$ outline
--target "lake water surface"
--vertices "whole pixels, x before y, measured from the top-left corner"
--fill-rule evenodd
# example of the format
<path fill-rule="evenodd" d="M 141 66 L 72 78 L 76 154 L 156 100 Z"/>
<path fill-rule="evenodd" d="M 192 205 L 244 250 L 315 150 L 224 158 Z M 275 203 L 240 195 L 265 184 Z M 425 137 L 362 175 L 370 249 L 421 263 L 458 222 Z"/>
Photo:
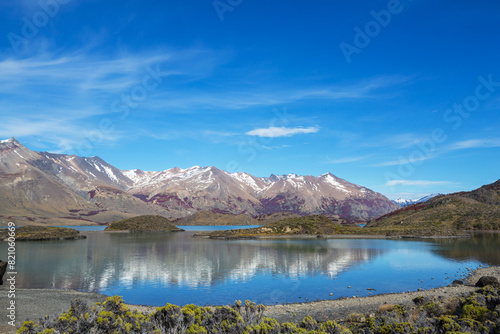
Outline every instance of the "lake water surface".
<path fill-rule="evenodd" d="M 85 232 L 89 238 L 83 240 L 24 242 L 17 242 L 17 288 L 63 288 L 97 292 L 109 295 L 121 295 L 127 303 L 161 306 L 170 303 L 181 305 L 193 303 L 200 305 L 232 303 L 236 300 L 248 299 L 260 303 L 269 304 L 311 301 L 319 299 L 336 299 L 341 297 L 406 291 L 447 285 L 481 265 L 500 264 L 500 238 L 498 234 L 477 236 L 469 239 L 415 240 L 351 239 L 210 240 L 192 237 L 194 231 L 172 233 L 125 233 Z M 0 254 L 6 254 L 7 243 L 0 242 Z"/>

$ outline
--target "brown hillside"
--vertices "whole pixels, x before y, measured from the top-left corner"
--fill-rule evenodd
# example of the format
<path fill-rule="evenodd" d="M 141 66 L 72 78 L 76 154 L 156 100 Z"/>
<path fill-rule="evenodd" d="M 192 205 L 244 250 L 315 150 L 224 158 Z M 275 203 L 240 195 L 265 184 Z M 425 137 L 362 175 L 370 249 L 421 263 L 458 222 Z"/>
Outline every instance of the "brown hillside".
<path fill-rule="evenodd" d="M 415 229 L 456 230 L 500 230 L 500 180 L 470 192 L 462 192 L 446 195 L 437 196 L 424 203 L 419 203 L 390 213 L 368 223 L 366 228 L 382 227 L 386 228 L 391 227 L 396 227 L 399 229 Z"/>

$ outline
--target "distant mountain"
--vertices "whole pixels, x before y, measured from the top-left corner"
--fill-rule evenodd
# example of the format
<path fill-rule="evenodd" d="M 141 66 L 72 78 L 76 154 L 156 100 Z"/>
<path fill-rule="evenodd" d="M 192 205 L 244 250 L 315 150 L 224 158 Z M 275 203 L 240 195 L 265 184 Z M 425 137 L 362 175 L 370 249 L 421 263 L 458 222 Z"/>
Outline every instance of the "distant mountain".
<path fill-rule="evenodd" d="M 0 141 L 0 218 L 15 217 L 16 222 L 21 224 L 42 222 L 56 225 L 87 224 L 102 223 L 143 214 L 154 214 L 167 215 L 168 213 L 164 208 L 147 203 L 125 192 L 128 184 L 132 184 L 131 180 L 122 176 L 119 170 L 96 157 L 88 158 L 31 151 L 16 140 L 12 139 Z"/>
<path fill-rule="evenodd" d="M 407 199 L 399 198 L 400 199 L 392 200 L 392 202 L 400 206 L 401 207 L 405 207 L 416 203 L 416 200 Z"/>
<path fill-rule="evenodd" d="M 426 202 L 431 199 L 437 196 L 443 195 L 440 193 L 434 193 L 436 194 L 431 194 L 423 197 L 417 200 L 415 203 L 421 203 Z"/>
<path fill-rule="evenodd" d="M 436 196 L 424 202 L 417 203 L 400 209 L 380 217 L 368 223 L 365 227 L 396 227 L 400 229 L 406 228 L 411 229 L 419 228 L 439 231 L 452 230 L 500 230 L 500 179 L 494 183 L 490 184 L 469 192 L 461 192 L 445 195 Z"/>
<path fill-rule="evenodd" d="M 246 173 L 229 173 L 213 167 L 203 167 L 195 166 L 184 170 L 177 168 L 159 172 L 145 172 L 138 170 L 123 172 L 136 183 L 127 191 L 149 203 L 153 203 L 167 208 L 173 215 L 184 216 L 201 209 L 209 209 L 214 212 L 257 215 L 281 212 L 292 212 L 302 214 L 326 214 L 344 218 L 365 220 L 389 212 L 397 208 L 387 198 L 364 187 L 353 184 L 327 173 L 317 177 L 292 174 L 279 176 L 273 175 L 267 178 L 259 178 Z"/>
<path fill-rule="evenodd" d="M 12 137 L 11 139 L 0 141 L 0 217 L 16 217 L 20 220 L 58 224 L 62 223 L 107 222 L 139 215 L 159 215 L 171 218 L 182 218 L 199 211 L 208 210 L 214 213 L 247 214 L 252 216 L 269 215 L 282 212 L 300 214 L 325 214 L 331 217 L 354 221 L 371 219 L 395 210 L 397 206 L 382 195 L 361 186 L 350 183 L 329 173 L 317 177 L 292 174 L 266 177 L 256 177 L 246 173 L 229 173 L 214 167 L 195 166 L 187 169 L 175 168 L 162 171 L 121 170 L 96 157 L 87 158 L 70 155 L 31 151 Z"/>
<path fill-rule="evenodd" d="M 442 194 L 439 193 L 435 193 L 437 194 L 431 194 L 421 198 L 417 200 L 405 199 L 400 198 L 395 200 L 392 200 L 392 202 L 400 206 L 400 207 L 404 207 L 418 203 L 425 202 L 434 197 L 435 197 Z"/>

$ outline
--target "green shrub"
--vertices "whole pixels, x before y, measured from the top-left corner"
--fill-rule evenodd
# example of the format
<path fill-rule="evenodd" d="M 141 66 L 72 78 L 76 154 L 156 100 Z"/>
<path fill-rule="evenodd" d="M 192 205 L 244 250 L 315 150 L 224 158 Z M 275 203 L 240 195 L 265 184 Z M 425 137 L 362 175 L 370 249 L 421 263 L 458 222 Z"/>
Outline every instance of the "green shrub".
<path fill-rule="evenodd" d="M 350 334 L 354 333 L 373 334 L 387 334 L 397 333 L 420 334 L 500 333 L 500 296 L 498 288 L 489 286 L 478 290 L 464 298 L 453 298 L 446 301 L 430 301 L 419 307 L 409 309 L 399 305 L 383 305 L 374 317 L 361 314 L 351 314 L 340 324 L 334 321 L 320 322 L 308 315 L 298 324 L 288 322 L 280 324 L 277 320 L 263 316 L 265 307 L 246 300 L 244 305 L 239 300 L 233 306 L 201 307 L 192 304 L 181 307 L 170 304 L 157 308 L 152 314 L 148 315 L 135 311 L 131 311 L 119 296 L 109 297 L 102 303 L 98 303 L 90 307 L 78 300 L 72 301 L 70 309 L 52 320 L 48 315 L 37 322 L 27 321 L 19 328 L 18 333 L 27 334 L 90 333 L 143 334 L 147 333 L 160 334 L 281 334 Z"/>

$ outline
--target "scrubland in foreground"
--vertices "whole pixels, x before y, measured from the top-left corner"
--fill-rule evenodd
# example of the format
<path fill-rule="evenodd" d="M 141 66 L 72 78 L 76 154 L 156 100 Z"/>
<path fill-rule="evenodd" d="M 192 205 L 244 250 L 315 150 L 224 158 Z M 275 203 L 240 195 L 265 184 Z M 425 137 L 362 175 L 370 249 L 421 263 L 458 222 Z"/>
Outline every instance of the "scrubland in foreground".
<path fill-rule="evenodd" d="M 448 298 L 424 293 L 412 298 L 412 303 L 404 305 L 385 303 L 380 304 L 377 310 L 368 313 L 354 312 L 336 321 L 332 320 L 318 321 L 309 315 L 296 322 L 281 322 L 273 318 L 267 317 L 266 307 L 248 301 L 244 303 L 237 302 L 232 306 L 202 307 L 191 305 L 181 307 L 169 304 L 155 309 L 149 313 L 131 309 L 117 296 L 107 298 L 104 302 L 90 306 L 78 300 L 72 301 L 70 309 L 56 318 L 46 317 L 36 322 L 26 321 L 17 333 L 187 333 L 277 333 L 316 333 L 429 333 L 498 333 L 500 329 L 500 287 L 498 283 L 492 282 L 486 286 L 459 294 L 449 294 Z M 492 269 L 498 274 L 498 267 L 485 269 Z"/>

